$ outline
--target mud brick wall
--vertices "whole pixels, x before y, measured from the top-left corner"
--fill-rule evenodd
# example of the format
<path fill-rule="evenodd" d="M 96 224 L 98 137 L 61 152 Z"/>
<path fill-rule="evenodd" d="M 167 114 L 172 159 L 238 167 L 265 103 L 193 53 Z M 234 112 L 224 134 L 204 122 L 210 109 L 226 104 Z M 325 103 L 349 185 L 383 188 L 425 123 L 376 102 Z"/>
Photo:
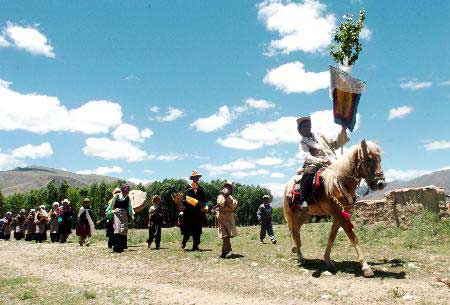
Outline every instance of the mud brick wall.
<path fill-rule="evenodd" d="M 399 189 L 385 193 L 385 200 L 372 200 L 360 201 L 356 203 L 354 213 L 354 218 L 357 223 L 361 223 L 367 225 L 382 224 L 388 226 L 404 226 L 406 227 L 410 225 L 413 217 L 420 214 L 424 210 L 438 214 L 442 211 L 442 207 L 445 206 L 445 193 L 443 188 L 432 186 L 426 186 L 428 187 Z"/>

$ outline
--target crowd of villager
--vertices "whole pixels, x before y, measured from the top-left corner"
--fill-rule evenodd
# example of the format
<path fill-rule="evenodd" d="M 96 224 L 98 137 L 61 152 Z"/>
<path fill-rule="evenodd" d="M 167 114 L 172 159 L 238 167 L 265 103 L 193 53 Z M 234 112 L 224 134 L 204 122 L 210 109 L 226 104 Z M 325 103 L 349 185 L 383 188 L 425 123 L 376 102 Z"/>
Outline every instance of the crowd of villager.
<path fill-rule="evenodd" d="M 189 178 L 191 182 L 190 187 L 182 193 L 177 194 L 172 198 L 178 208 L 178 225 L 182 234 L 181 248 L 185 249 L 188 242 L 192 236 L 192 251 L 198 251 L 201 241 L 202 227 L 204 215 L 208 213 L 214 213 L 217 222 L 218 236 L 223 242 L 221 257 L 228 258 L 231 254 L 231 238 L 238 235 L 234 214 L 239 202 L 233 197 L 234 185 L 230 182 L 224 183 L 216 200 L 216 205 L 210 210 L 207 204 L 208 200 L 204 189 L 200 183 L 201 174 L 194 170 Z M 79 244 L 89 246 L 94 227 L 94 221 L 89 198 L 84 198 L 82 206 L 76 215 L 72 208 L 68 199 L 64 199 L 61 206 L 56 201 L 48 213 L 42 204 L 37 211 L 33 208 L 27 215 L 24 209 L 15 217 L 8 211 L 0 224 L 1 239 L 9 239 L 12 230 L 17 241 L 23 238 L 28 241 L 34 240 L 39 243 L 47 239 L 47 228 L 50 232 L 51 241 L 65 243 L 72 230 L 72 226 L 76 223 L 76 234 L 79 238 Z M 310 204 L 314 204 L 313 195 L 313 186 L 318 182 L 316 173 L 336 160 L 335 150 L 343 146 L 349 139 L 344 125 L 336 140 L 331 140 L 320 134 L 311 133 L 311 117 L 302 117 L 297 120 L 297 129 L 302 138 L 299 148 L 305 156 L 305 161 L 302 167 L 297 170 L 298 178 L 293 187 L 288 193 L 290 209 L 307 211 Z M 105 217 L 97 221 L 97 225 L 104 222 L 108 239 L 108 247 L 112 248 L 114 252 L 121 252 L 127 248 L 127 239 L 129 224 L 134 218 L 135 212 L 129 196 L 130 186 L 125 184 L 120 188 L 116 188 L 113 192 L 113 197 L 105 208 Z M 164 219 L 161 197 L 155 194 L 152 199 L 152 206 L 149 210 L 148 227 L 149 231 L 148 246 L 155 242 L 156 249 L 160 249 L 161 235 L 161 229 Z M 255 212 L 261 225 L 260 240 L 262 244 L 267 233 L 272 243 L 276 243 L 272 225 L 272 208 L 270 204 L 270 197 L 267 193 L 261 198 L 262 203 Z"/>
<path fill-rule="evenodd" d="M 23 208 L 15 217 L 11 212 L 7 212 L 4 218 L 0 219 L 0 239 L 10 240 L 12 233 L 16 240 L 32 241 L 39 243 L 46 241 L 49 233 L 51 243 L 65 243 L 74 228 L 79 240 L 80 246 L 88 246 L 96 224 L 102 224 L 106 227 L 107 245 L 115 252 L 121 252 L 127 249 L 127 239 L 129 223 L 133 221 L 135 213 L 129 196 L 130 187 L 127 183 L 118 188 L 114 189 L 112 198 L 105 207 L 105 213 L 104 217 L 94 222 L 94 219 L 89 198 L 84 198 L 83 203 L 77 214 L 72 207 L 69 200 L 65 198 L 61 203 L 55 202 L 48 211 L 43 204 L 37 209 L 31 209 L 28 214 Z M 209 209 L 205 192 L 200 183 L 201 174 L 194 170 L 190 177 L 191 185 L 180 197 L 178 208 L 179 213 L 178 224 L 182 237 L 180 248 L 184 249 L 192 236 L 192 251 L 199 251 L 204 214 L 213 213 L 216 218 L 218 230 L 218 237 L 224 241 L 221 254 L 221 258 L 230 258 L 232 249 L 230 240 L 238 234 L 236 226 L 234 212 L 238 205 L 238 201 L 233 197 L 234 185 L 230 182 L 225 182 L 217 198 L 215 207 Z M 154 241 L 156 250 L 160 249 L 162 228 L 164 224 L 164 214 L 163 203 L 159 195 L 153 195 L 152 200 L 152 205 L 149 209 L 148 222 L 149 237 L 147 241 L 149 249 Z M 260 242 L 263 243 L 267 232 L 272 243 L 276 243 L 272 225 L 272 208 L 270 204 L 270 196 L 266 194 L 261 198 L 262 203 L 256 212 L 257 217 L 261 224 Z"/>

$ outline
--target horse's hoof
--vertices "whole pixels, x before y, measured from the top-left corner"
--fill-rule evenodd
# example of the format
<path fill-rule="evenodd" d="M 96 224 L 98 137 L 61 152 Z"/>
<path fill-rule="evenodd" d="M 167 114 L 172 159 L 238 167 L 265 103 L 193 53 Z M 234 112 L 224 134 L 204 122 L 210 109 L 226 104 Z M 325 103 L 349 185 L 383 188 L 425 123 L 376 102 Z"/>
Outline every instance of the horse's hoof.
<path fill-rule="evenodd" d="M 326 264 L 329 270 L 330 269 L 331 271 L 335 271 L 337 270 L 335 265 L 331 260 L 329 261 L 325 261 Z"/>
<path fill-rule="evenodd" d="M 303 258 L 299 258 L 298 261 L 298 266 L 301 266 L 305 264 L 305 259 Z"/>
<path fill-rule="evenodd" d="M 368 269 L 363 269 L 363 270 L 364 277 L 368 277 L 367 278 L 375 276 L 374 275 L 374 273 L 371 268 L 366 268 Z"/>

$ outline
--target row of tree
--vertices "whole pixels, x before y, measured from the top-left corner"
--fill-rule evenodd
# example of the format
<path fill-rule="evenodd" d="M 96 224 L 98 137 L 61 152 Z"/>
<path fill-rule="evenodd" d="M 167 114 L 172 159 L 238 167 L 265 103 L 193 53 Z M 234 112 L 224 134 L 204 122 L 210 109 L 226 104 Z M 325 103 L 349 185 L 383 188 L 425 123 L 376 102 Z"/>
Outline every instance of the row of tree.
<path fill-rule="evenodd" d="M 4 215 L 6 211 L 11 211 L 15 216 L 23 207 L 27 212 L 31 209 L 44 204 L 48 210 L 54 202 L 60 202 L 66 198 L 71 202 L 71 206 L 76 210 L 80 208 L 84 197 L 89 197 L 95 220 L 104 217 L 105 206 L 111 198 L 113 189 L 121 185 L 124 181 L 119 180 L 112 183 L 96 183 L 83 187 L 71 187 L 65 180 L 58 185 L 54 181 L 49 182 L 46 188 L 31 191 L 24 193 L 15 193 L 5 197 L 0 192 L 0 215 Z M 178 214 L 178 210 L 172 200 L 172 194 L 185 191 L 189 186 L 186 180 L 180 179 L 166 179 L 162 181 L 156 181 L 149 185 L 143 186 L 142 184 L 134 185 L 132 189 L 139 189 L 147 193 L 147 204 L 145 209 L 138 213 L 135 218 L 135 226 L 138 228 L 145 228 L 148 220 L 148 211 L 153 195 L 160 195 L 164 204 L 166 220 L 166 225 L 171 226 L 176 225 Z M 263 195 L 270 194 L 270 190 L 259 186 L 236 184 L 233 196 L 238 200 L 239 204 L 235 213 L 238 226 L 244 226 L 257 224 L 256 212 L 259 206 L 262 202 Z M 215 205 L 215 201 L 224 182 L 223 180 L 212 180 L 201 184 L 204 188 L 209 201 L 207 205 L 211 208 Z M 274 209 L 274 222 L 279 223 L 283 222 L 282 208 Z M 212 226 L 215 222 L 214 216 L 210 214 L 206 216 L 208 225 Z"/>

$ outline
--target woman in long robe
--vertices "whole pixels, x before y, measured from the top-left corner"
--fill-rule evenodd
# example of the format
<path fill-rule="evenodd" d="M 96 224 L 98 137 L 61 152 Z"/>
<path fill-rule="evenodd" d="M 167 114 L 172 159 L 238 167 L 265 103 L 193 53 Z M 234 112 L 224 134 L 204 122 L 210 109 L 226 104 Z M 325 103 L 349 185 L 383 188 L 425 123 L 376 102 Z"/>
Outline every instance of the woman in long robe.
<path fill-rule="evenodd" d="M 113 220 L 114 235 L 113 242 L 113 251 L 118 253 L 123 252 L 123 250 L 127 248 L 127 244 L 128 224 L 130 218 L 134 220 L 134 211 L 132 207 L 130 199 L 128 195 L 130 191 L 130 186 L 126 184 L 121 187 L 121 194 L 117 194 L 112 200 L 108 208 L 108 217 Z"/>
<path fill-rule="evenodd" d="M 222 240 L 222 252 L 220 256 L 222 258 L 230 258 L 232 249 L 231 244 L 231 238 L 232 238 L 238 235 L 237 229 L 235 224 L 235 220 L 234 211 L 237 207 L 238 202 L 232 195 L 234 188 L 231 182 L 226 182 L 223 187 L 217 199 L 216 215 L 218 227 L 218 235 Z"/>
<path fill-rule="evenodd" d="M 49 220 L 49 228 L 51 240 L 52 243 L 60 241 L 59 240 L 59 225 L 58 218 L 59 208 L 59 204 L 58 202 L 54 202 L 52 208 L 49 212 L 48 216 Z"/>
<path fill-rule="evenodd" d="M 14 223 L 15 227 L 14 232 L 14 237 L 16 240 L 20 240 L 24 238 L 25 238 L 26 226 L 26 220 L 27 218 L 25 209 L 21 209 L 19 213 L 14 219 Z"/>
<path fill-rule="evenodd" d="M 94 224 L 92 218 L 92 211 L 90 205 L 90 201 L 88 197 L 83 200 L 83 205 L 80 209 L 78 215 L 78 221 L 77 226 L 76 233 L 79 237 L 79 242 L 80 246 L 87 245 L 85 246 L 90 246 L 90 239 L 93 233 L 94 229 Z"/>

